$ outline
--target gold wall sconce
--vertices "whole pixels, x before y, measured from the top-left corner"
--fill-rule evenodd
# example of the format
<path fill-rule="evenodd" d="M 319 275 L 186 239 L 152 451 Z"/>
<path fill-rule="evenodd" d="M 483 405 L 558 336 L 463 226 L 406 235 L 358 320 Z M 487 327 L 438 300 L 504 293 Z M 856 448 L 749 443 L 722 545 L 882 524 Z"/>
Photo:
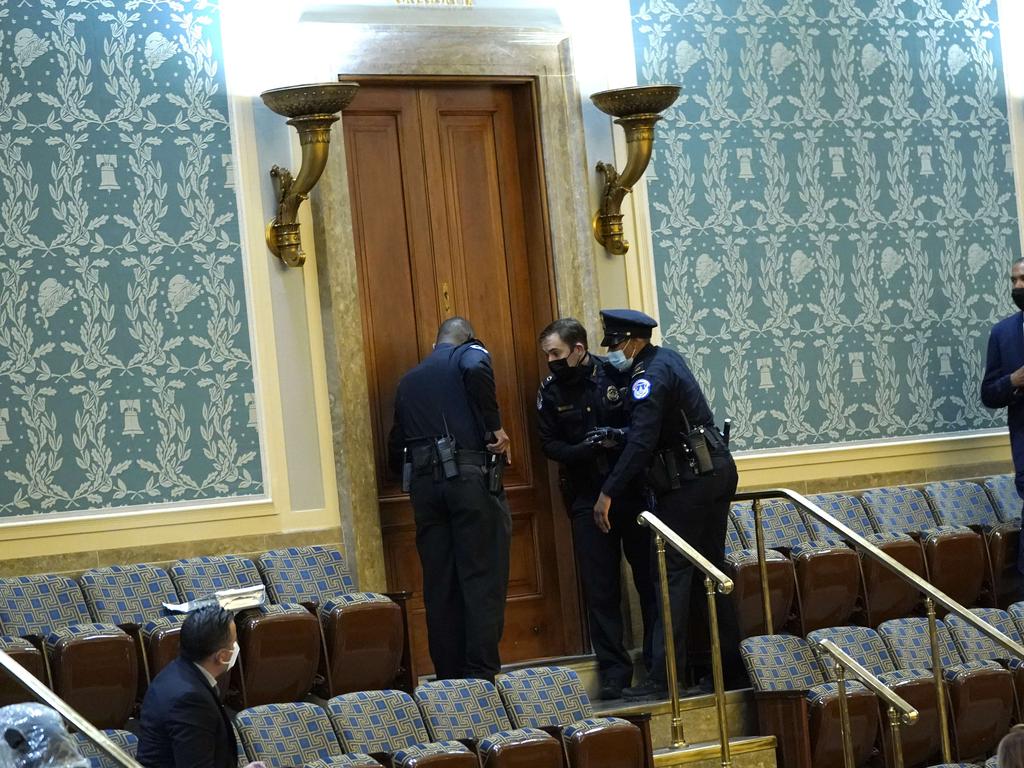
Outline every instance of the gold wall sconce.
<path fill-rule="evenodd" d="M 297 267 L 304 265 L 305 255 L 301 248 L 300 225 L 296 220 L 299 207 L 316 184 L 324 170 L 328 156 L 331 125 L 339 119 L 338 113 L 348 106 L 358 91 L 358 84 L 353 82 L 329 82 L 273 89 L 263 92 L 261 98 L 268 108 L 280 115 L 290 118 L 287 122 L 297 129 L 301 146 L 301 164 L 298 174 L 294 178 L 289 170 L 275 165 L 271 170 L 277 201 L 277 214 L 266 226 L 266 241 L 270 250 L 288 266 Z"/>
<path fill-rule="evenodd" d="M 680 87 L 672 85 L 655 85 L 630 87 L 593 93 L 589 98 L 600 111 L 615 118 L 614 122 L 623 128 L 627 143 L 627 160 L 625 168 L 620 174 L 611 163 L 598 162 L 597 170 L 605 177 L 600 206 L 593 220 L 594 237 L 612 254 L 623 255 L 628 251 L 629 244 L 623 236 L 621 205 L 625 196 L 642 176 L 648 166 L 653 148 L 654 126 L 661 116 L 678 98 Z"/>

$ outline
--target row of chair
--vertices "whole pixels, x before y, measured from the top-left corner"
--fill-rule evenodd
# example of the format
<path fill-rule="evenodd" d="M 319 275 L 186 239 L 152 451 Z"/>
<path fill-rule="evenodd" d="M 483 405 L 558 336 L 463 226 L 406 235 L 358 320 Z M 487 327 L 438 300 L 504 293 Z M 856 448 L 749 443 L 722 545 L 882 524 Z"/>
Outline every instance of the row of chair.
<path fill-rule="evenodd" d="M 169 612 L 163 604 L 195 600 L 224 589 L 265 585 L 269 602 L 259 608 L 243 611 L 236 618 L 241 655 L 229 683 L 229 701 L 235 708 L 300 700 L 312 690 L 324 699 L 345 692 L 399 686 L 411 691 L 416 679 L 412 669 L 405 596 L 357 592 L 339 551 L 325 547 L 309 546 L 264 552 L 254 561 L 235 555 L 191 558 L 175 562 L 168 571 L 145 563 L 87 570 L 76 581 L 62 575 L 46 574 L 0 579 L 0 646 L 97 726 L 118 728 L 128 720 L 152 677 L 178 654 L 178 637 L 184 616 Z M 0 705 L 24 699 L 24 693 L 14 683 L 0 683 Z"/>
<path fill-rule="evenodd" d="M 964 481 L 933 482 L 920 489 L 905 487 L 871 489 L 858 496 L 834 493 L 811 496 L 809 500 L 933 585 L 964 605 L 1004 606 L 1021 597 L 1021 580 L 1015 564 L 1020 530 L 1021 502 L 1010 475 L 987 478 L 982 485 Z M 806 634 L 816 629 L 854 622 L 874 627 L 888 620 L 919 612 L 922 598 L 918 590 L 875 561 L 851 549 L 844 537 L 782 499 L 769 499 L 761 503 L 762 532 L 765 541 L 770 611 L 774 629 Z M 751 502 L 742 502 L 732 505 L 726 563 L 735 583 L 734 598 L 743 637 L 766 632 Z"/>
<path fill-rule="evenodd" d="M 640 728 L 620 718 L 595 718 L 589 699 L 572 669 L 552 667 L 523 669 L 498 677 L 497 686 L 483 680 L 446 680 L 423 684 L 415 690 L 415 698 L 400 690 L 355 692 L 331 698 L 323 708 L 313 703 L 268 704 L 240 711 L 234 722 L 240 746 L 239 765 L 258 760 L 273 768 L 304 766 L 347 766 L 375 768 L 460 768 L 526 766 L 562 768 L 642 768 L 652 756 Z M 125 731 L 107 732 L 125 750 L 134 753 L 136 738 Z M 110 768 L 108 761 L 90 744 L 83 745 L 94 768 Z"/>
<path fill-rule="evenodd" d="M 806 639 L 792 635 L 764 635 L 747 638 L 741 642 L 741 651 L 755 691 L 761 730 L 778 736 L 783 765 L 789 768 L 842 763 L 842 748 L 838 693 L 832 674 L 832 664 L 823 658 L 816 643 L 826 638 L 834 642 L 919 711 L 919 721 L 902 729 L 902 750 L 906 768 L 928 765 L 939 757 L 938 714 L 927 618 L 907 618 L 884 621 L 876 630 L 858 625 L 813 630 Z M 937 623 L 950 732 L 956 754 L 963 760 L 976 759 L 992 752 L 1011 723 L 1021 721 L 1024 698 L 1024 664 L 955 614 Z M 856 764 L 861 766 L 871 759 L 880 744 L 887 765 L 893 765 L 884 709 L 860 683 L 849 683 L 849 709 Z M 1018 643 L 1024 630 L 1024 603 L 1014 603 L 1008 612 L 992 608 L 977 608 L 971 611 Z"/>

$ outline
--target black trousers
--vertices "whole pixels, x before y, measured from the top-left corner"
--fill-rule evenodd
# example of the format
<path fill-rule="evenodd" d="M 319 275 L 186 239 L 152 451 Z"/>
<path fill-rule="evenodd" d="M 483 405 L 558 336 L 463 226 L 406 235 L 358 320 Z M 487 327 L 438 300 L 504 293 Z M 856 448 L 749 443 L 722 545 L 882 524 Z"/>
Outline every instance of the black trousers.
<path fill-rule="evenodd" d="M 416 541 L 423 572 L 423 587 L 429 647 L 437 678 L 484 678 L 492 681 L 500 669 L 499 643 L 502 635 L 509 574 L 511 521 L 504 490 L 499 496 L 489 493 L 484 468 L 462 465 L 459 477 L 449 480 L 428 475 L 414 477 L 410 488 L 416 526 Z"/>
<path fill-rule="evenodd" d="M 725 544 L 730 503 L 738 482 L 737 470 L 730 455 L 714 455 L 715 475 L 685 481 L 680 489 L 658 495 L 654 512 L 657 516 L 716 566 L 724 571 L 725 557 Z M 705 594 L 704 577 L 687 559 L 666 544 L 666 564 L 676 657 L 677 673 L 681 678 L 687 662 L 686 643 L 692 591 L 699 590 L 701 597 Z M 718 594 L 716 601 L 725 682 L 741 682 L 744 678 L 743 664 L 739 652 L 739 628 L 730 596 Z M 663 618 L 659 610 L 654 639 L 654 659 L 651 669 L 651 678 L 656 681 L 667 682 Z M 657 580 L 657 558 L 652 556 L 652 566 Z M 660 598 L 660 581 L 656 581 Z"/>
<path fill-rule="evenodd" d="M 573 506 L 572 522 L 574 546 L 588 614 L 592 645 L 598 661 L 601 685 L 630 686 L 634 666 L 623 642 L 624 626 L 621 599 L 621 556 L 625 554 L 639 598 L 643 624 L 643 658 L 649 672 L 651 665 L 657 602 L 651 567 L 651 536 L 648 529 L 637 524 L 636 517 L 646 507 L 639 493 L 624 495 L 614 500 L 610 514 L 611 530 L 608 534 L 599 531 L 593 519 L 593 505 L 596 498 L 579 498 Z"/>

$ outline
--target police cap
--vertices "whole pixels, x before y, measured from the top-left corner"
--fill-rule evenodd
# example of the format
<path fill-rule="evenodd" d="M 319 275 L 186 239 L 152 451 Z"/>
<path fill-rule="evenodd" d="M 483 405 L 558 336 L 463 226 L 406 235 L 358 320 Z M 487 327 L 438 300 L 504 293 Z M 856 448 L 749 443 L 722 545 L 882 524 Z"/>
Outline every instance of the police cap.
<path fill-rule="evenodd" d="M 607 309 L 600 312 L 603 324 L 604 334 L 601 345 L 605 347 L 610 347 L 631 338 L 651 339 L 652 331 L 659 324 L 653 318 L 640 311 L 629 309 Z"/>

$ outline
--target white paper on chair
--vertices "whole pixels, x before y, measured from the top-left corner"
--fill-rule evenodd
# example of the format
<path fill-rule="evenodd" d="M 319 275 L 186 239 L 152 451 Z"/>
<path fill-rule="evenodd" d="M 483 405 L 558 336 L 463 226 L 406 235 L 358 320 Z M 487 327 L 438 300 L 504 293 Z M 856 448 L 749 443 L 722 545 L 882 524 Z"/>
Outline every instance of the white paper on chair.
<path fill-rule="evenodd" d="M 262 606 L 266 601 L 266 589 L 264 585 L 221 590 L 209 595 L 190 601 L 182 603 L 162 603 L 169 612 L 188 613 L 202 606 L 218 604 L 226 610 L 237 611 Z"/>

